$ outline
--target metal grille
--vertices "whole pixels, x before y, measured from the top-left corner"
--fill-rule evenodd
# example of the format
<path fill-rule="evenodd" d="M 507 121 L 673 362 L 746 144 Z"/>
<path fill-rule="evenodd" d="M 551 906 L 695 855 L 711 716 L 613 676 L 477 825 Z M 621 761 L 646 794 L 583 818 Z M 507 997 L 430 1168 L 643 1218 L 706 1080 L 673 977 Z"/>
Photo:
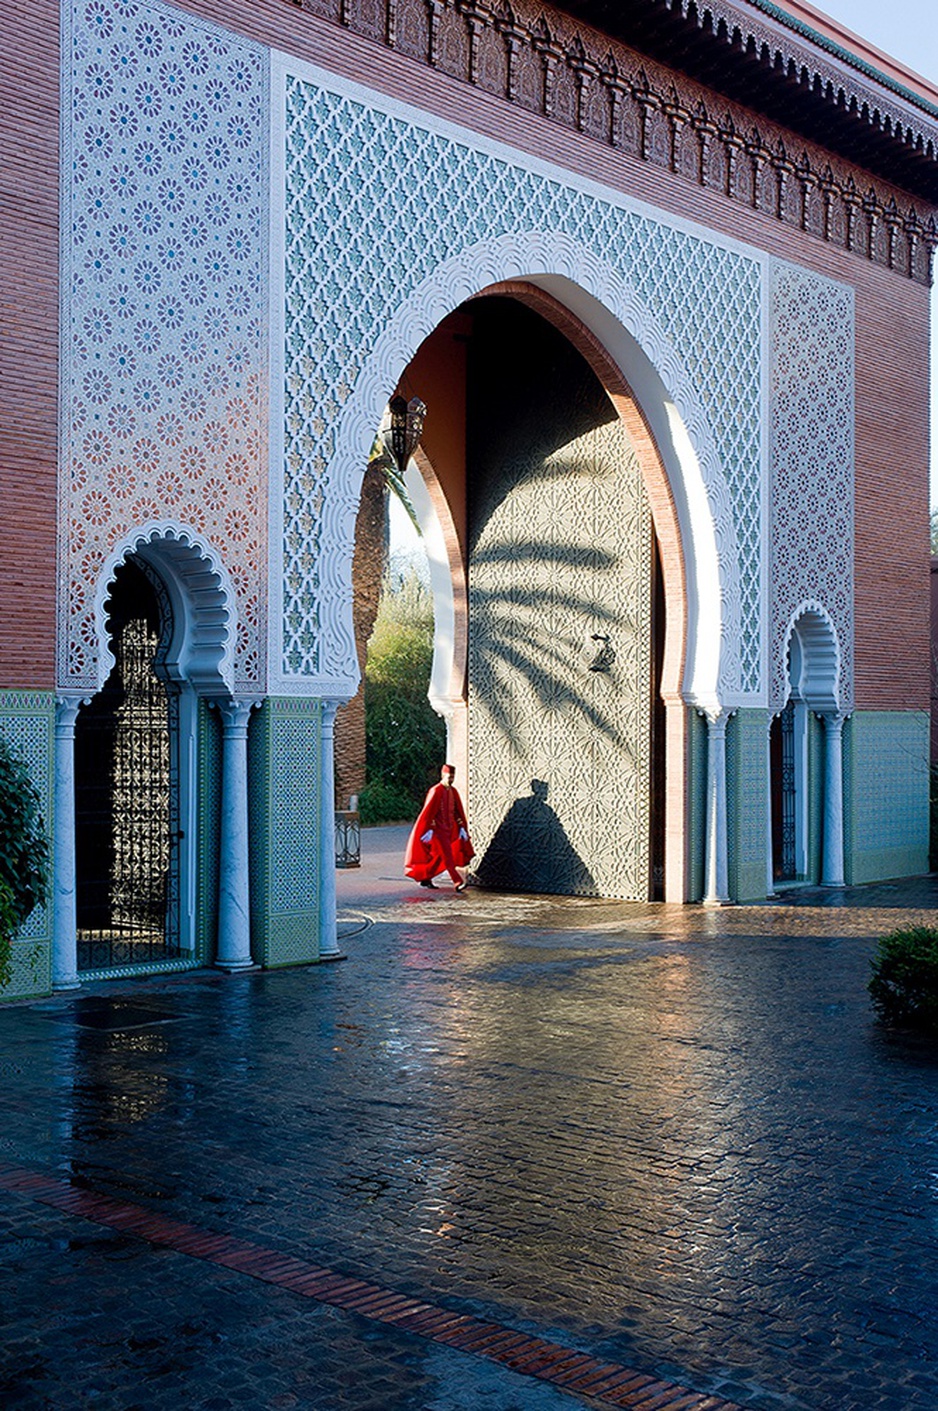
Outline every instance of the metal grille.
<path fill-rule="evenodd" d="M 773 872 L 776 881 L 790 881 L 796 879 L 796 814 L 795 725 L 794 704 L 790 700 L 785 709 L 773 723 L 772 731 L 773 815 Z"/>
<path fill-rule="evenodd" d="M 349 811 L 336 810 L 335 817 L 336 842 L 335 846 L 336 860 L 336 867 L 341 869 L 361 867 L 361 840 L 360 817 L 358 811 Z"/>
<path fill-rule="evenodd" d="M 169 635 L 168 604 L 157 594 L 151 576 L 127 563 L 117 574 L 112 600 L 112 647 L 116 662 L 104 688 L 80 716 L 76 736 L 76 789 L 78 970 L 97 970 L 178 957 L 178 856 L 179 828 L 175 754 L 178 732 L 178 696 L 169 683 L 160 680 L 153 667 L 161 644 Z"/>

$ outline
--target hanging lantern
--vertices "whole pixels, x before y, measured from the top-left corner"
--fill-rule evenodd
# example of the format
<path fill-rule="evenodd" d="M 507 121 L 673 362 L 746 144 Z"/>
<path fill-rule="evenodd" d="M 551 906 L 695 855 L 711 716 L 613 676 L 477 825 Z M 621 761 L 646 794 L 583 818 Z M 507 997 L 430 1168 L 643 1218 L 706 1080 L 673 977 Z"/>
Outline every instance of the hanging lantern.
<path fill-rule="evenodd" d="M 389 422 L 380 430 L 380 438 L 384 447 L 397 469 L 399 475 L 403 477 L 408 463 L 420 441 L 427 410 L 423 402 L 415 397 L 408 402 L 402 395 L 395 395 L 389 403 Z"/>

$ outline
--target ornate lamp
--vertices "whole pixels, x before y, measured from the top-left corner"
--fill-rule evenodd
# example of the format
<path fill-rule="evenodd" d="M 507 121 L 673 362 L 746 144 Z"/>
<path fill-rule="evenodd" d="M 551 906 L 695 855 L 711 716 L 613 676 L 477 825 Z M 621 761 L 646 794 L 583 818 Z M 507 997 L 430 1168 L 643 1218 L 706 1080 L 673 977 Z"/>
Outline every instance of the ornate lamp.
<path fill-rule="evenodd" d="M 397 470 L 398 475 L 402 480 L 409 461 L 420 441 L 427 410 L 423 402 L 415 396 L 409 402 L 399 393 L 389 401 L 389 423 L 381 428 L 379 435 L 385 452 Z"/>

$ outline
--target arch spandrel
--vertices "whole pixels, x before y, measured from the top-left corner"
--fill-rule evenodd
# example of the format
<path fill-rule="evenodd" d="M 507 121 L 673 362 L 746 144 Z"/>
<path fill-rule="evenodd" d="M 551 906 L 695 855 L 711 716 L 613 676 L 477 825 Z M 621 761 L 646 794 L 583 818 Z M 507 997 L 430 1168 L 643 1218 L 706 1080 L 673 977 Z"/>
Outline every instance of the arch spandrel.
<path fill-rule="evenodd" d="M 661 456 L 679 524 L 684 556 L 687 624 L 682 693 L 687 702 L 706 708 L 735 699 L 741 690 L 739 648 L 741 625 L 740 567 L 730 492 L 707 413 L 690 373 L 659 323 L 619 273 L 568 237 L 556 233 L 536 232 L 509 236 L 461 251 L 443 264 L 388 316 L 337 423 L 333 454 L 324 472 L 318 546 L 317 619 L 320 631 L 320 661 L 333 667 L 305 685 L 332 696 L 353 695 L 359 677 L 352 627 L 350 569 L 357 497 L 363 466 L 389 393 L 421 344 L 451 311 L 485 289 L 519 280 L 538 287 L 568 308 L 604 349 L 633 394 Z"/>

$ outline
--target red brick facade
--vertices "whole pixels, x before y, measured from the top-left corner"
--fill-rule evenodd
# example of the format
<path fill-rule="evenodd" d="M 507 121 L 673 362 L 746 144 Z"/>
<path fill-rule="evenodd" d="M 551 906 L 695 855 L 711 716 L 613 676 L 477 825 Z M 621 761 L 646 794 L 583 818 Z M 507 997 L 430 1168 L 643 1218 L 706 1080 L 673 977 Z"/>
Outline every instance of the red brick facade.
<path fill-rule="evenodd" d="M 0 502 L 3 526 L 3 547 L 0 565 L 0 688 L 52 689 L 55 683 L 56 485 L 57 420 L 59 84 L 59 5 L 46 0 L 37 5 L 14 4 L 4 11 L 3 84 L 5 99 L 0 116 L 0 183 L 0 236 L 3 246 L 3 335 L 0 344 L 0 382 L 3 388 L 3 416 L 0 428 Z"/>
<path fill-rule="evenodd" d="M 929 708 L 928 502 L 927 489 L 928 274 L 934 231 L 930 207 L 731 102 L 636 55 L 567 16 L 550 13 L 551 31 L 537 29 L 539 12 L 518 7 L 514 34 L 507 7 L 498 21 L 480 7 L 407 0 L 385 6 L 363 0 L 188 0 L 182 8 L 488 135 L 673 213 L 852 285 L 856 291 L 856 705 L 869 708 Z M 54 682 L 58 128 L 58 5 L 51 0 L 6 8 L 7 98 L 2 117 L 8 188 L 4 219 L 7 336 L 4 353 L 3 501 L 6 532 L 0 636 L 0 687 L 52 688 Z M 634 80 L 618 90 L 616 73 Z"/>

